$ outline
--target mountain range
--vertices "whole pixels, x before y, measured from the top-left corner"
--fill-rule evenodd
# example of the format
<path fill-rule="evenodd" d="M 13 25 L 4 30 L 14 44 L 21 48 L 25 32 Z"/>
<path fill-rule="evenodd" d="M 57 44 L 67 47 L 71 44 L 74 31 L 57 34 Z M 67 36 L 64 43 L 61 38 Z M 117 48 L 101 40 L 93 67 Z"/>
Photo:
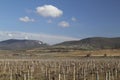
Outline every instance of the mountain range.
<path fill-rule="evenodd" d="M 67 41 L 53 45 L 49 46 L 48 44 L 41 42 L 43 41 L 33 40 L 25 40 L 11 39 L 3 41 L 0 42 L 0 50 L 15 50 L 28 49 L 39 48 L 50 47 L 48 48 L 52 47 L 56 47 L 57 46 L 58 48 L 62 46 L 63 46 L 67 48 L 72 48 L 76 49 L 74 48 L 81 49 L 90 49 L 88 50 L 93 49 L 120 49 L 120 37 L 113 38 L 99 37 L 90 37 L 92 38 L 87 38 L 79 40 L 73 41 Z"/>
<path fill-rule="evenodd" d="M 81 40 L 75 41 L 68 41 L 57 44 L 55 45 L 57 46 L 61 46 L 72 47 L 82 49 L 119 49 L 120 47 L 120 37 L 113 38 L 99 37 L 92 37 L 90 38 L 86 38 Z"/>
<path fill-rule="evenodd" d="M 3 50 L 19 50 L 23 49 L 21 50 L 25 49 L 29 49 L 41 47 L 47 46 L 48 45 L 42 42 L 43 41 L 33 40 L 24 40 L 12 39 L 8 39 L 10 40 L 1 41 L 0 44 L 0 49 Z"/>

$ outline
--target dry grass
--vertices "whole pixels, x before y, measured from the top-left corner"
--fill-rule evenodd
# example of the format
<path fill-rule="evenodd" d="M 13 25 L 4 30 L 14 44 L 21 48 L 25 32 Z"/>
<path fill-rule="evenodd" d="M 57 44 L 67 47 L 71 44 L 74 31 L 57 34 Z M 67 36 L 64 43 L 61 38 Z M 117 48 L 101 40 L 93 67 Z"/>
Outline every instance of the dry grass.
<path fill-rule="evenodd" d="M 81 56 L 85 56 L 90 54 L 90 56 L 120 56 L 120 49 L 114 49 L 110 50 L 111 49 L 107 50 L 93 50 L 89 51 L 83 50 L 79 50 L 71 52 L 64 53 L 64 52 L 60 54 L 56 54 L 55 56 L 60 56 L 63 57 L 61 56 L 66 57 L 74 57 Z"/>
<path fill-rule="evenodd" d="M 43 52 L 35 51 L 36 50 L 32 51 L 33 50 L 29 51 L 12 51 L 4 50 L 0 50 L 0 58 L 9 58 L 7 59 L 12 58 L 10 59 L 15 58 L 36 58 L 34 59 L 39 58 L 69 58 L 70 57 L 71 58 L 85 56 L 120 56 L 120 49 L 108 49 L 110 50 L 106 49 L 108 50 L 77 50 L 65 52 L 46 52 L 46 50 L 43 54 Z"/>
<path fill-rule="evenodd" d="M 80 58 L 80 56 L 85 56 L 89 54 L 91 55 L 89 56 L 105 56 L 106 53 L 106 56 L 120 56 L 120 49 L 113 49 L 111 50 L 93 50 L 89 51 L 85 50 L 78 50 L 66 52 L 61 52 L 41 53 L 38 51 L 33 51 L 27 52 L 29 51 L 7 51 L 1 50 L 0 53 L 0 80 L 106 80 L 120 80 L 120 58 L 110 57 L 112 58 L 103 57 L 99 58 L 89 57 Z M 107 77 L 108 79 L 105 78 Z M 100 79 L 97 79 L 98 78 Z"/>

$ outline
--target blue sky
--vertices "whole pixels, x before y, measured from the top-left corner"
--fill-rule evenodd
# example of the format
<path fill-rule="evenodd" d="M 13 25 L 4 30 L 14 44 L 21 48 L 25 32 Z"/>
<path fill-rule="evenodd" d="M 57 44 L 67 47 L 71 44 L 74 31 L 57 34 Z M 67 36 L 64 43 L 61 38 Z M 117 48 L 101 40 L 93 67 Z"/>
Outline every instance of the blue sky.
<path fill-rule="evenodd" d="M 100 36 L 103 37 L 120 37 L 120 1 L 118 0 L 0 0 L 0 38 L 1 40 L 10 38 L 19 38 L 19 34 L 17 37 L 13 34 L 18 33 L 23 34 L 25 35 L 23 37 L 24 38 L 28 37 L 28 33 L 34 37 L 30 37 L 32 39 L 36 39 L 33 35 L 37 34 L 38 35 L 45 34 L 43 35 L 48 35 L 47 37 L 48 41 L 50 37 L 51 38 L 49 42 L 44 39 L 46 42 L 53 43 L 61 42 L 67 40 L 80 39 L 88 37 Z M 53 40 L 55 36 L 59 39 Z M 6 36 L 1 34 L 4 34 L 5 32 Z M 26 35 L 23 33 L 26 33 L 27 35 Z M 38 39 L 40 40 L 40 38 L 37 38 Z M 52 40 L 53 42 L 50 41 Z"/>

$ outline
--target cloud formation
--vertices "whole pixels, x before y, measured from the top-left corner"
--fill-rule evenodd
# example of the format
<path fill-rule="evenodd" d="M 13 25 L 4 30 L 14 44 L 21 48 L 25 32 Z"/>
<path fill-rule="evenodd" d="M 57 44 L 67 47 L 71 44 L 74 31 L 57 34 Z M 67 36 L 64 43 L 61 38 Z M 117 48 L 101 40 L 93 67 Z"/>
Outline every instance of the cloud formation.
<path fill-rule="evenodd" d="M 75 22 L 76 21 L 78 20 L 74 17 L 72 17 L 71 20 Z"/>
<path fill-rule="evenodd" d="M 52 5 L 43 5 L 45 6 L 40 6 L 36 8 L 36 12 L 40 15 L 44 17 L 50 17 L 54 18 L 59 17 L 63 14 L 63 11 Z"/>
<path fill-rule="evenodd" d="M 27 16 L 19 18 L 20 21 L 25 22 L 34 22 L 35 20 L 31 18 L 30 18 Z"/>
<path fill-rule="evenodd" d="M 65 27 L 69 27 L 70 25 L 68 22 L 64 21 L 63 21 L 58 24 L 58 25 L 65 28 Z"/>
<path fill-rule="evenodd" d="M 10 37 L 14 36 L 12 34 L 8 33 L 8 36 Z"/>
<path fill-rule="evenodd" d="M 74 40 L 78 40 L 78 38 L 76 38 L 64 36 L 55 35 L 45 34 L 32 33 L 20 32 L 14 32 L 4 31 L 0 31 L 0 41 L 8 39 L 26 39 L 35 40 L 39 40 L 49 44 L 55 44 L 60 42 Z"/>

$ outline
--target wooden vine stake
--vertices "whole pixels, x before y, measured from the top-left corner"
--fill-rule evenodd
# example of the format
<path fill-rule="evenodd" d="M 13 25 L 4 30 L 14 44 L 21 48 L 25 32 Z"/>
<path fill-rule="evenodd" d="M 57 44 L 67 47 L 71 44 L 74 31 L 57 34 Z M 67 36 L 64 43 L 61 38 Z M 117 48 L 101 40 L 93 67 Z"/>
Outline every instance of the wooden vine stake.
<path fill-rule="evenodd" d="M 73 72 L 73 80 L 77 79 L 75 77 L 76 75 L 75 64 L 73 66 L 74 71 Z"/>
<path fill-rule="evenodd" d="M 10 80 L 13 80 L 12 71 L 11 69 L 10 72 Z"/>
<path fill-rule="evenodd" d="M 61 80 L 61 74 L 59 72 L 59 80 Z"/>
<path fill-rule="evenodd" d="M 97 70 L 96 75 L 96 80 L 99 80 L 99 74 Z"/>
<path fill-rule="evenodd" d="M 105 76 L 105 80 L 108 80 L 108 73 L 106 71 Z"/>

